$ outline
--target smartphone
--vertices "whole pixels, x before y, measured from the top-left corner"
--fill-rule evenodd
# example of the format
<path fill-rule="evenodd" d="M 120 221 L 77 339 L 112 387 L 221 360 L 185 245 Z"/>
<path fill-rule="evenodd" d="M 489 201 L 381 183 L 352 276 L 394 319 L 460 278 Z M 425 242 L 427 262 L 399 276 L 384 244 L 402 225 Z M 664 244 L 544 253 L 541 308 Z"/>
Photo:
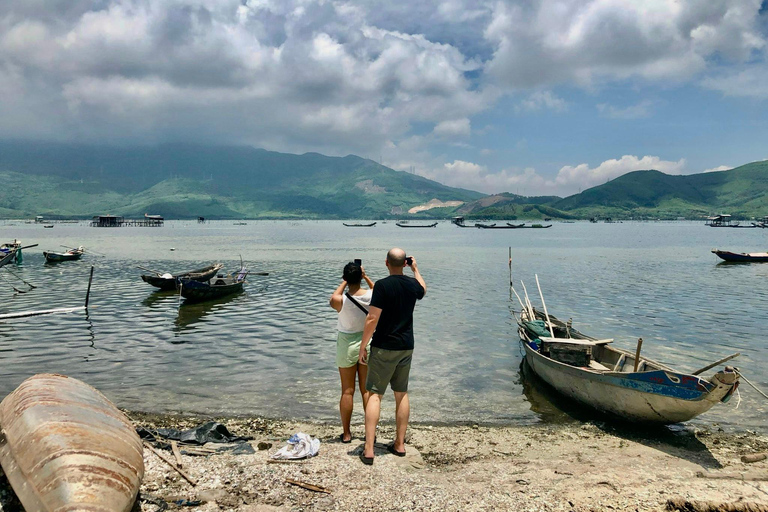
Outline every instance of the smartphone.
<path fill-rule="evenodd" d="M 412 257 L 408 256 L 409 257 L 406 257 L 405 261 L 408 266 L 411 266 L 413 262 L 413 261 Z"/>
<path fill-rule="evenodd" d="M 362 260 L 360 259 L 354 259 L 354 264 L 358 266 L 361 266 L 362 264 Z"/>

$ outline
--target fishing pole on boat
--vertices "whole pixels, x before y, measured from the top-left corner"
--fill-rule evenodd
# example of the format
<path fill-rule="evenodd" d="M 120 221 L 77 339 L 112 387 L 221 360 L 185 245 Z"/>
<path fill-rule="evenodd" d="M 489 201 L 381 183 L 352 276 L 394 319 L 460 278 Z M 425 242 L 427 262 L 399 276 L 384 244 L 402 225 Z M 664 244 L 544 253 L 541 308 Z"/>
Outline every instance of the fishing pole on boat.
<path fill-rule="evenodd" d="M 157 274 L 159 276 L 163 275 L 163 273 L 158 271 L 147 268 L 141 266 L 137 266 L 136 268 Z"/>
<path fill-rule="evenodd" d="M 555 337 L 552 326 L 546 305 L 544 299 L 537 274 L 535 274 L 535 278 L 537 286 L 545 313 L 546 322 L 550 332 L 552 338 L 556 338 Z"/>
<path fill-rule="evenodd" d="M 767 394 L 761 390 L 754 384 L 750 381 L 737 369 L 735 370 L 738 376 L 742 379 L 760 394 L 767 399 L 768 399 L 768 394 Z"/>
<path fill-rule="evenodd" d="M 104 257 L 105 255 L 101 253 L 82 247 L 83 251 L 97 256 L 101 256 Z M 76 250 L 81 248 L 77 246 L 77 248 L 59 244 L 61 247 L 66 248 L 72 250 Z"/>
<path fill-rule="evenodd" d="M 721 364 L 742 355 L 738 352 L 737 352 L 730 355 L 712 363 L 691 373 L 691 375 L 698 375 L 712 368 Z"/>

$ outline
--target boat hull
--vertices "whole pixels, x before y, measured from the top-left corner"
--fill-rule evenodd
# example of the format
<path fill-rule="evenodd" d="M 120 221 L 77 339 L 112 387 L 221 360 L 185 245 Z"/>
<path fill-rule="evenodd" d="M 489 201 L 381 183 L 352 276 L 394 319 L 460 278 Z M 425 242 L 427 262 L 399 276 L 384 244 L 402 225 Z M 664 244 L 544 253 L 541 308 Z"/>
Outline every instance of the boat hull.
<path fill-rule="evenodd" d="M 646 423 L 669 424 L 687 421 L 705 412 L 728 396 L 732 391 L 738 378 L 734 373 L 719 372 L 709 381 L 692 376 L 664 370 L 649 372 L 627 373 L 613 372 L 603 373 L 591 371 L 555 361 L 541 354 L 524 341 L 527 365 L 544 381 L 565 396 L 572 398 L 596 410 L 622 419 Z"/>
<path fill-rule="evenodd" d="M 134 504 L 144 472 L 142 443 L 127 417 L 99 392 L 83 382 L 60 375 L 40 374 L 26 380 L 0 403 L 0 463 L 17 496 L 26 510 L 45 512 L 81 511 L 104 512 L 128 512 Z"/>
<path fill-rule="evenodd" d="M 162 290 L 176 290 L 179 278 L 187 278 L 196 281 L 207 281 L 213 278 L 223 266 L 222 264 L 216 264 L 204 268 L 195 270 L 167 278 L 159 276 L 147 275 L 141 275 L 143 281 Z"/>
<path fill-rule="evenodd" d="M 210 300 L 228 296 L 243 291 L 244 282 L 242 281 L 230 284 L 212 285 L 208 283 L 193 281 L 187 281 L 185 280 L 181 282 L 180 293 L 188 302 L 194 302 Z"/>
<path fill-rule="evenodd" d="M 47 262 L 53 262 L 70 261 L 79 260 L 83 253 L 75 253 L 73 254 L 63 253 L 45 252 L 44 250 L 43 254 L 45 257 Z"/>
<path fill-rule="evenodd" d="M 768 262 L 768 253 L 759 253 L 755 254 L 743 253 L 736 253 L 725 251 L 713 250 L 712 252 L 725 261 L 732 262 Z"/>

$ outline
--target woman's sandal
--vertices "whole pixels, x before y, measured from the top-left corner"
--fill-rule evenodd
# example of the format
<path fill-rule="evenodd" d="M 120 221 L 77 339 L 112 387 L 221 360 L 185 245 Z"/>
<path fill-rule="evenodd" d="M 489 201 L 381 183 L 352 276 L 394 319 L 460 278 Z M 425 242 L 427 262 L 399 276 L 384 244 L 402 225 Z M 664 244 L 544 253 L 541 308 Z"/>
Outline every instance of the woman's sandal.
<path fill-rule="evenodd" d="M 398 456 L 399 457 L 404 457 L 406 456 L 406 452 L 400 452 L 394 449 L 394 443 L 392 443 L 387 445 L 387 450 L 394 455 Z"/>
<path fill-rule="evenodd" d="M 374 459 L 373 457 L 366 457 L 362 451 L 359 455 L 360 460 L 366 465 L 373 465 Z"/>
<path fill-rule="evenodd" d="M 352 442 L 352 438 L 351 435 L 349 440 L 344 440 L 344 433 L 340 434 L 339 439 L 341 443 L 348 444 Z"/>

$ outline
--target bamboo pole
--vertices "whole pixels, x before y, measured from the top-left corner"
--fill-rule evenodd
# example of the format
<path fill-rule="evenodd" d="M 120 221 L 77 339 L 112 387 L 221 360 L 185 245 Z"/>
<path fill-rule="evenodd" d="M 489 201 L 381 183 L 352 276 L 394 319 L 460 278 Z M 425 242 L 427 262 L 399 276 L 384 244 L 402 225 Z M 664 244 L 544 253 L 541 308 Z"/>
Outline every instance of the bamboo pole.
<path fill-rule="evenodd" d="M 528 315 L 531 320 L 535 320 L 535 314 L 533 310 L 533 308 L 530 302 L 529 297 L 527 293 L 527 289 L 524 283 L 524 282 L 521 281 L 521 285 L 523 286 L 525 301 L 528 308 Z"/>
<path fill-rule="evenodd" d="M 62 308 L 58 308 L 54 309 L 33 311 L 13 313 L 9 313 L 0 315 L 0 320 L 27 317 L 44 315 L 48 314 L 63 313 L 68 313 L 87 309 L 83 306 L 77 306 L 79 307 Z"/>
<path fill-rule="evenodd" d="M 638 370 L 640 360 L 639 358 L 643 341 L 643 339 L 639 337 L 637 344 L 637 345 L 634 364 L 634 372 L 637 372 Z"/>
<path fill-rule="evenodd" d="M 163 461 L 170 466 L 182 476 L 186 480 L 193 486 L 197 486 L 197 482 L 190 476 L 180 468 L 175 465 L 172 461 L 167 458 L 146 441 L 143 441 L 144 446 L 156 455 Z"/>
<path fill-rule="evenodd" d="M 85 309 L 87 310 L 89 303 L 90 294 L 93 277 L 94 270 L 94 266 L 92 264 L 90 271 L 90 276 L 89 278 L 87 290 L 85 302 Z"/>
<path fill-rule="evenodd" d="M 712 363 L 706 366 L 695 371 L 690 375 L 698 375 L 712 368 L 732 359 L 741 355 L 737 352 Z"/>
<path fill-rule="evenodd" d="M 538 276 L 539 275 L 535 274 L 535 279 L 542 303 L 544 309 L 546 321 L 552 338 L 556 338 L 555 337 L 548 313 L 546 305 L 544 300 L 542 291 L 539 282 Z"/>

